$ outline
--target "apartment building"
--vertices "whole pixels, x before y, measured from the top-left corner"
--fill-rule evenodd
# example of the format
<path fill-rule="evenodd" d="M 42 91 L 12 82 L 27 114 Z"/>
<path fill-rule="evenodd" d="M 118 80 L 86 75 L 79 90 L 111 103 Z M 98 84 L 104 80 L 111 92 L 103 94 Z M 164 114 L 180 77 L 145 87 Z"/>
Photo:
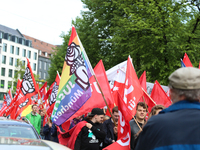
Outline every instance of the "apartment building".
<path fill-rule="evenodd" d="M 6 94 L 8 91 L 8 89 L 13 89 L 13 79 L 18 65 L 17 63 L 18 59 L 22 61 L 25 66 L 27 65 L 27 61 L 26 58 L 30 59 L 29 60 L 34 74 L 37 74 L 38 68 L 38 51 L 37 49 L 32 47 L 32 41 L 23 36 L 18 29 L 12 29 L 8 27 L 1 25 L 0 26 L 0 100 L 3 100 L 3 94 Z"/>
<path fill-rule="evenodd" d="M 37 74 L 39 74 L 39 79 L 43 81 L 44 83 L 49 76 L 48 75 L 48 70 L 51 65 L 51 61 L 50 58 L 53 54 L 51 53 L 53 53 L 55 48 L 56 48 L 56 45 L 53 45 L 40 40 L 34 38 L 23 34 L 24 37 L 29 40 L 32 41 L 32 47 L 38 50 L 38 63 Z"/>

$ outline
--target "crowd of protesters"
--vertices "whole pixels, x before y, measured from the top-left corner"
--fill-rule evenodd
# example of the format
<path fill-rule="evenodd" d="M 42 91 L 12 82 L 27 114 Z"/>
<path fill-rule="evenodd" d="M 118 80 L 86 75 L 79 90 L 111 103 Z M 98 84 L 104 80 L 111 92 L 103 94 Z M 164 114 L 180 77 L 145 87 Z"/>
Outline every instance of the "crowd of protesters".
<path fill-rule="evenodd" d="M 155 150 L 182 149 L 200 149 L 200 132 L 199 128 L 200 120 L 199 118 L 200 114 L 200 69 L 187 67 L 185 68 L 181 68 L 172 73 L 169 78 L 170 97 L 173 103 L 172 105 L 166 108 L 162 105 L 157 105 L 153 107 L 149 113 L 148 112 L 148 107 L 145 102 L 138 102 L 136 109 L 136 113 L 132 120 L 129 122 L 131 130 L 130 150 L 150 150 L 157 149 Z M 119 116 L 118 108 L 116 105 L 112 110 L 112 117 L 106 116 L 104 110 L 99 108 L 93 108 L 91 112 L 86 116 L 80 116 L 73 119 L 69 129 L 71 129 L 80 123 L 84 122 L 84 126 L 80 130 L 75 141 L 74 146 L 74 150 L 100 150 L 117 141 L 118 130 L 117 127 Z M 57 126 L 50 121 L 43 127 L 43 120 L 45 113 L 42 109 L 37 115 L 37 106 L 32 104 L 32 112 L 26 116 L 26 117 L 36 129 L 43 139 L 58 142 L 58 135 Z M 149 118 L 147 120 L 147 113 Z"/>

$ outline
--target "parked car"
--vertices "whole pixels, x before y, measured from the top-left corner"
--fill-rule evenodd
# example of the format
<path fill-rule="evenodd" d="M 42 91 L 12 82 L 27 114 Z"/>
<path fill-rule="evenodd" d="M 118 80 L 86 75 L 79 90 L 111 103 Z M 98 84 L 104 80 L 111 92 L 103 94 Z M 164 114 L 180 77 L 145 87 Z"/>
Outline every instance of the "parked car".
<path fill-rule="evenodd" d="M 0 137 L 16 137 L 23 138 L 36 139 L 40 139 L 40 137 L 36 130 L 32 125 L 33 124 L 30 124 L 22 120 L 13 120 L 2 117 L 0 117 Z"/>
<path fill-rule="evenodd" d="M 71 150 L 65 146 L 61 145 L 57 143 L 44 140 L 38 139 L 28 139 L 24 138 L 10 137 L 0 137 L 0 149 L 3 150 L 35 150 Z"/>

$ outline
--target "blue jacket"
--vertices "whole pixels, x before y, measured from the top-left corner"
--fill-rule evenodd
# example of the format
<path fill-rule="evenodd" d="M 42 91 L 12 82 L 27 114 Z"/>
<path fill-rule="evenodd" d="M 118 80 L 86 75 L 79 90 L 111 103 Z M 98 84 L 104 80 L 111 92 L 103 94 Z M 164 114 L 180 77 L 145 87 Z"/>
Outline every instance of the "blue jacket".
<path fill-rule="evenodd" d="M 184 100 L 186 101 L 180 101 L 174 104 L 160 112 L 159 114 L 150 118 L 147 123 L 144 127 L 138 138 L 138 141 L 135 150 L 187 150 L 185 149 L 193 150 L 200 149 L 200 103 L 196 102 L 191 102 Z"/>

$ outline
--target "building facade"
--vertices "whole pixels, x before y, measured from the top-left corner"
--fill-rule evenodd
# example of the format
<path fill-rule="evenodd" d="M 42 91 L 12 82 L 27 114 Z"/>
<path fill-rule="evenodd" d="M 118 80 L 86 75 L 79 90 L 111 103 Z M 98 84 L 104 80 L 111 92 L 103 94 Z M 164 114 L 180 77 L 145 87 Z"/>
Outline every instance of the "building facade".
<path fill-rule="evenodd" d="M 32 41 L 28 39 L 27 39 L 22 35 L 18 29 L 12 29 L 8 27 L 1 25 L 0 26 L 0 40 L 1 44 L 0 57 L 0 100 L 3 100 L 3 94 L 7 93 L 9 89 L 13 89 L 13 81 L 14 75 L 16 72 L 18 65 L 18 60 L 22 61 L 22 62 L 26 67 L 27 63 L 26 57 L 27 58 L 28 58 L 34 74 L 37 74 L 38 70 L 38 50 L 32 47 Z"/>
<path fill-rule="evenodd" d="M 51 65 L 51 63 L 50 58 L 52 57 L 54 50 L 56 47 L 56 45 L 53 45 L 40 40 L 34 38 L 26 35 L 23 35 L 25 38 L 31 41 L 32 41 L 32 47 L 38 50 L 38 63 L 37 74 L 39 74 L 39 79 L 43 82 L 45 82 L 48 77 L 49 77 L 48 74 L 48 70 Z"/>

